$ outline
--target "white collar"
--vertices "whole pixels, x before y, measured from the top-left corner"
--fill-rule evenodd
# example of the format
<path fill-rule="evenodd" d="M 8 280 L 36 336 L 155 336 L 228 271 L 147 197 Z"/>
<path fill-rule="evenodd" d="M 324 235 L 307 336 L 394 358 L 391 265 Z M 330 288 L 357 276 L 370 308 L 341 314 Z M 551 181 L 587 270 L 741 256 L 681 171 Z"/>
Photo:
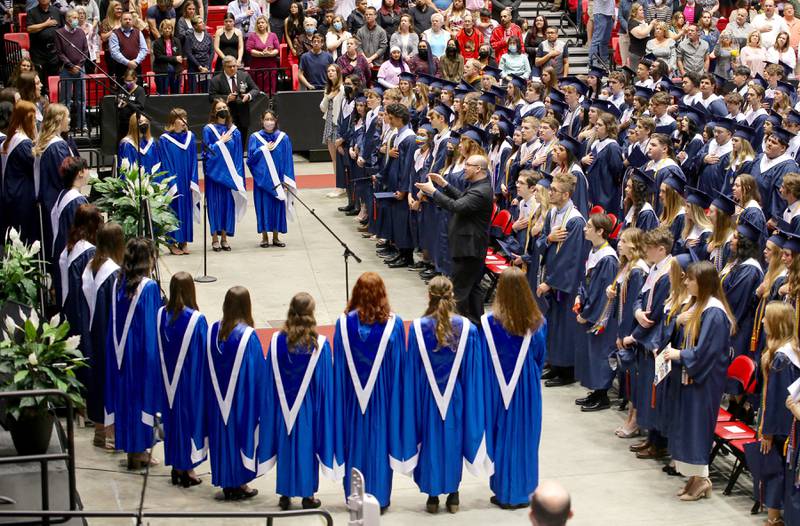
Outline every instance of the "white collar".
<path fill-rule="evenodd" d="M 591 270 L 604 258 L 611 257 L 618 261 L 618 257 L 616 252 L 607 242 L 603 247 L 597 250 L 592 249 L 589 254 L 586 261 L 585 268 L 586 272 Z"/>
<path fill-rule="evenodd" d="M 69 269 L 73 262 L 85 252 L 95 247 L 87 240 L 80 239 L 76 242 L 71 251 L 68 251 L 66 246 L 60 255 L 59 260 L 59 266 L 61 282 L 61 290 L 62 308 L 65 304 L 67 295 L 69 291 Z"/>
<path fill-rule="evenodd" d="M 148 278 L 142 278 L 130 303 L 128 311 L 121 336 L 118 339 L 116 317 L 117 319 L 117 280 L 115 279 L 113 288 L 115 297 L 112 300 L 112 325 L 111 329 L 112 341 L 114 347 L 118 370 L 122 369 L 122 364 L 129 330 L 140 296 L 144 288 L 151 280 Z"/>
<path fill-rule="evenodd" d="M 93 322 L 98 290 L 112 274 L 120 268 L 113 260 L 109 258 L 101 265 L 96 274 L 92 275 L 91 260 L 87 265 L 82 275 L 82 289 L 89 308 L 89 328 L 91 329 Z"/>

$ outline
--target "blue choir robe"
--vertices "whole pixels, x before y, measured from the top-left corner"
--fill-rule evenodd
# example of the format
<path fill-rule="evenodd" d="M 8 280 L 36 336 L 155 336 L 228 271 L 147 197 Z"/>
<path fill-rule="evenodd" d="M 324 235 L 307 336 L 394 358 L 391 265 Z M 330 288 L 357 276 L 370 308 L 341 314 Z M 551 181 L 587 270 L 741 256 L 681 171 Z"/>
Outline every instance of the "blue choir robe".
<path fill-rule="evenodd" d="M 152 138 L 141 140 L 138 155 L 134 140 L 126 136 L 120 141 L 118 151 L 118 167 L 123 168 L 126 166 L 138 166 L 140 159 L 143 172 L 147 174 L 155 174 L 161 172 L 161 157 L 158 145 Z"/>
<path fill-rule="evenodd" d="M 546 107 L 542 101 L 536 101 L 531 103 L 524 102 L 515 108 L 515 115 L 513 123 L 515 127 L 520 126 L 522 119 L 526 117 L 531 116 L 537 119 L 542 119 L 546 114 Z"/>
<path fill-rule="evenodd" d="M 87 415 L 91 421 L 99 423 L 104 422 L 104 405 L 106 377 L 106 345 L 109 321 L 111 313 L 111 304 L 114 299 L 114 286 L 117 278 L 119 267 L 112 259 L 106 259 L 95 274 L 88 263 L 82 273 L 81 286 L 86 306 L 85 325 L 88 330 L 87 338 L 82 338 L 83 349 L 89 349 L 89 353 L 83 352 L 89 360 L 89 376 L 88 381 L 85 385 L 87 392 L 86 397 Z"/>
<path fill-rule="evenodd" d="M 732 149 L 732 141 L 730 140 L 725 145 L 719 145 L 714 138 L 705 144 L 697 155 L 698 156 L 697 169 L 698 173 L 697 182 L 697 187 L 711 196 L 716 196 L 716 191 L 723 191 L 724 187 L 724 174 L 722 168 L 728 165 Z M 707 155 L 714 155 L 720 158 L 717 163 L 711 164 L 707 164 L 704 160 Z"/>
<path fill-rule="evenodd" d="M 206 353 L 207 366 L 203 384 L 204 388 L 205 428 L 208 443 L 213 485 L 225 488 L 235 488 L 247 483 L 268 470 L 268 462 L 264 448 L 258 448 L 259 426 L 265 402 L 266 384 L 266 363 L 262 348 L 254 329 L 241 323 L 236 326 L 225 341 L 219 341 L 220 322 L 215 322 L 210 327 L 207 340 Z"/>
<path fill-rule="evenodd" d="M 541 383 L 541 370 L 545 360 L 548 326 L 546 321 L 534 332 L 528 331 L 524 337 L 509 334 L 490 312 L 481 317 L 486 355 L 484 368 L 486 401 L 486 442 L 491 489 L 501 504 L 517 505 L 529 502 L 529 496 L 538 486 L 538 459 L 542 414 Z"/>
<path fill-rule="evenodd" d="M 435 238 L 436 230 L 432 227 L 435 223 L 435 206 L 427 199 L 419 203 L 419 209 L 415 211 L 410 211 L 411 233 L 415 248 L 426 251 L 430 256 Z M 414 154 L 414 174 L 412 178 L 410 191 L 413 198 L 419 202 L 421 192 L 413 184 L 427 181 L 427 174 L 431 172 L 430 167 L 433 160 L 432 149 L 425 152 L 418 148 Z"/>
<path fill-rule="evenodd" d="M 751 336 L 758 299 L 755 292 L 763 279 L 763 272 L 758 260 L 752 258 L 726 266 L 721 275 L 722 286 L 736 321 L 737 331 L 731 339 L 731 344 L 735 357 L 749 352 Z"/>
<path fill-rule="evenodd" d="M 656 182 L 655 188 L 660 190 L 662 184 L 667 177 L 673 176 L 681 180 L 686 180 L 686 176 L 681 168 L 673 159 L 668 157 L 657 162 L 651 160 L 641 169 Z M 654 210 L 657 215 L 661 213 L 662 207 L 660 200 L 656 199 L 654 205 Z"/>
<path fill-rule="evenodd" d="M 293 198 L 291 193 L 297 190 L 295 179 L 291 140 L 284 132 L 277 130 L 270 134 L 263 129 L 250 135 L 248 142 L 248 158 L 247 163 L 253 177 L 254 185 L 253 193 L 257 220 L 258 233 L 271 232 L 287 233 L 287 216 L 293 217 Z M 283 184 L 289 187 L 288 191 Z"/>
<path fill-rule="evenodd" d="M 113 286 L 114 297 L 111 303 L 111 317 L 106 346 L 105 425 L 115 425 L 115 448 L 130 453 L 143 452 L 153 445 L 154 416 L 161 408 L 162 387 L 158 351 L 156 320 L 161 301 L 159 288 L 155 281 L 142 277 L 133 298 L 128 298 L 125 289 L 126 282 L 124 278 Z"/>
<path fill-rule="evenodd" d="M 591 146 L 588 153 L 593 156 L 593 163 L 587 168 L 586 175 L 589 186 L 589 199 L 592 206 L 599 205 L 608 213 L 612 213 L 619 216 L 620 209 L 621 189 L 620 184 L 624 170 L 621 147 L 614 139 L 608 138 L 601 141 L 595 141 Z"/>
<path fill-rule="evenodd" d="M 211 233 L 226 232 L 229 236 L 235 233 L 235 226 L 245 214 L 247 202 L 241 132 L 235 128 L 228 142 L 220 141 L 221 137 L 227 130 L 226 126 L 212 123 L 203 127 L 203 154 L 206 198 L 208 205 L 208 217 Z"/>
<path fill-rule="evenodd" d="M 575 189 L 571 197 L 573 202 L 583 217 L 589 217 L 590 202 L 589 193 L 589 186 L 587 178 L 579 163 L 574 163 L 570 168 L 570 172 L 576 179 Z"/>
<path fill-rule="evenodd" d="M 444 167 L 447 155 L 447 150 L 446 146 L 450 136 L 450 129 L 446 128 L 445 130 L 435 133 L 433 145 L 433 159 L 430 171 L 438 173 Z"/>
<path fill-rule="evenodd" d="M 49 221 L 51 236 L 50 244 L 45 246 L 45 253 L 47 256 L 47 260 L 56 266 L 61 253 L 66 245 L 68 237 L 77 209 L 83 204 L 88 203 L 88 200 L 76 189 L 73 188 L 69 190 L 62 190 L 49 213 Z"/>
<path fill-rule="evenodd" d="M 174 243 L 188 243 L 193 241 L 193 222 L 200 222 L 202 218 L 202 197 L 200 191 L 197 164 L 197 154 L 194 134 L 189 131 L 180 133 L 166 132 L 159 137 L 158 146 L 162 163 L 161 167 L 166 173 L 164 177 L 173 177 L 170 184 L 169 193 L 174 197 L 170 205 L 179 222 L 179 228 L 171 233 Z"/>
<path fill-rule="evenodd" d="M 49 246 L 53 237 L 53 233 L 50 229 L 51 225 L 47 220 L 48 216 L 53 210 L 64 187 L 60 173 L 60 168 L 64 159 L 75 154 L 64 139 L 57 135 L 50 140 L 50 141 L 40 156 L 34 157 L 34 182 L 37 198 L 43 207 L 44 219 L 43 223 L 44 229 L 43 243 L 45 247 Z M 53 257 L 58 257 L 58 253 L 54 253 Z"/>
<path fill-rule="evenodd" d="M 344 480 L 344 494 L 350 494 L 350 470 L 354 467 L 361 471 L 365 479 L 365 491 L 374 495 L 382 508 L 390 504 L 393 469 L 405 472 L 402 447 L 401 432 L 401 418 L 402 396 L 401 374 L 405 350 L 405 333 L 402 320 L 393 313 L 385 323 L 364 324 L 359 320 L 357 310 L 343 315 L 337 320 L 334 341 L 335 422 L 342 424 L 335 441 L 335 457 L 346 465 Z"/>
<path fill-rule="evenodd" d="M 412 178 L 414 162 L 414 154 L 417 148 L 414 130 L 407 126 L 400 129 L 387 146 L 387 153 L 391 146 L 398 149 L 399 155 L 396 159 L 387 155 L 388 160 L 381 173 L 384 191 L 399 192 L 405 195 L 414 188 Z M 410 212 L 407 197 L 400 199 L 384 199 L 388 211 L 390 228 L 386 230 L 389 235 L 385 237 L 392 242 L 398 250 L 412 249 L 414 245 L 410 225 Z"/>
<path fill-rule="evenodd" d="M 609 299 L 606 294 L 606 290 L 613 282 L 617 274 L 619 263 L 617 254 L 607 242 L 603 247 L 591 250 L 585 264 L 586 271 L 578 292 L 581 307 L 580 316 L 587 322 L 578 329 L 587 333 L 584 348 L 575 348 L 575 376 L 585 388 L 593 390 L 610 388 L 613 376 L 608 357 L 615 348 L 617 320 Z"/>
<path fill-rule="evenodd" d="M 567 111 L 564 116 L 564 119 L 560 128 L 559 131 L 565 133 L 573 138 L 577 138 L 580 132 L 583 115 L 583 109 L 579 104 L 576 109 Z"/>
<path fill-rule="evenodd" d="M 638 260 L 634 266 L 624 275 L 619 276 L 615 283 L 616 297 L 614 302 L 615 314 L 617 321 L 616 338 L 622 340 L 626 337 L 631 335 L 637 323 L 634 316 L 635 312 L 635 306 L 637 302 L 649 270 L 647 264 L 642 260 Z M 635 365 L 636 353 L 635 349 L 622 349 L 617 353 L 618 359 L 618 370 L 620 374 L 620 389 L 635 406 L 636 402 L 636 369 Z"/>
<path fill-rule="evenodd" d="M 659 226 L 659 221 L 651 204 L 645 201 L 639 211 L 635 221 L 634 218 L 636 211 L 633 205 L 629 208 L 624 218 L 623 229 L 631 227 L 637 228 L 643 231 L 653 230 Z"/>
<path fill-rule="evenodd" d="M 87 264 L 95 255 L 95 247 L 88 241 L 81 239 L 75 243 L 72 250 L 64 249 L 60 255 L 57 274 L 59 278 L 56 286 L 56 296 L 62 314 L 70 326 L 69 334 L 81 336 L 78 349 L 86 358 L 91 355 L 91 342 L 88 336 L 88 324 L 86 303 L 82 291 L 82 275 Z M 78 368 L 76 372 L 78 380 L 85 386 L 89 383 L 91 374 L 88 368 Z"/>
<path fill-rule="evenodd" d="M 786 154 L 781 155 L 773 159 L 769 159 L 765 154 L 761 154 L 756 157 L 751 168 L 751 174 L 757 182 L 765 215 L 769 217 L 773 216 L 780 216 L 786 207 L 786 202 L 780 195 L 779 190 L 782 184 L 783 178 L 787 173 L 800 171 L 797 162 Z"/>
<path fill-rule="evenodd" d="M 705 144 L 701 135 L 697 134 L 686 142 L 676 155 L 679 153 L 686 153 L 685 158 L 680 163 L 681 169 L 686 176 L 686 178 L 690 185 L 696 186 L 698 184 L 697 179 L 697 173 L 702 160 L 699 155 Z"/>
<path fill-rule="evenodd" d="M 670 290 L 668 275 L 671 257 L 667 257 L 652 267 L 649 272 L 633 309 L 634 317 L 636 312 L 640 310 L 646 313 L 654 325 L 649 328 L 642 327 L 634 318 L 634 326 L 630 335 L 636 340 L 636 364 L 637 372 L 635 409 L 637 409 L 637 422 L 640 427 L 647 429 L 656 429 L 657 414 L 653 402 L 654 389 L 653 384 L 655 365 L 653 351 L 661 347 L 662 332 L 661 327 L 664 314 L 664 305 Z"/>
<path fill-rule="evenodd" d="M 452 336 L 447 345 L 439 346 L 436 335 L 436 318 L 426 317 L 415 319 L 409 330 L 408 351 L 403 367 L 403 424 L 402 428 L 404 465 L 407 474 L 413 470 L 413 476 L 421 492 L 433 496 L 458 492 L 464 465 L 473 474 L 480 475 L 487 465 L 484 389 L 484 353 L 480 332 L 466 317 L 451 316 Z"/>
<path fill-rule="evenodd" d="M 778 452 L 783 456 L 783 444 L 791 431 L 793 418 L 792 414 L 785 406 L 786 396 L 791 385 L 800 378 L 800 358 L 791 344 L 785 344 L 776 351 L 771 362 L 769 372 L 762 388 L 762 396 L 757 429 L 759 433 L 758 438 L 770 435 L 773 439 L 773 448 L 778 448 Z M 784 483 L 783 472 L 761 480 L 760 500 L 767 508 L 783 509 Z M 754 483 L 760 482 L 754 479 Z"/>
<path fill-rule="evenodd" d="M 683 368 L 690 381 L 681 384 L 677 391 L 678 399 L 675 403 L 675 411 L 670 428 L 668 448 L 673 460 L 695 465 L 707 465 L 712 447 L 715 428 L 727 370 L 730 361 L 729 352 L 731 324 L 722 304 L 718 299 L 710 297 L 702 312 L 699 333 L 696 340 L 680 350 L 680 361 L 673 363 L 673 370 Z"/>
<path fill-rule="evenodd" d="M 586 221 L 570 201 L 560 213 L 554 207 L 546 216 L 541 236 L 537 242 L 542 256 L 543 275 L 542 282 L 550 286 L 552 290 L 547 294 L 548 310 L 547 317 L 549 328 L 547 336 L 548 362 L 556 367 L 573 367 L 575 358 L 575 349 L 585 345 L 586 334 L 579 326 L 572 310 L 576 293 L 584 273 L 584 263 L 590 248 L 584 237 L 583 231 Z M 562 243 L 552 244 L 547 242 L 547 236 L 558 227 L 564 227 L 568 233 L 567 237 Z"/>
<path fill-rule="evenodd" d="M 332 352 L 325 336 L 318 336 L 316 349 L 311 352 L 307 349 L 289 350 L 286 332 L 277 332 L 272 335 L 266 371 L 266 393 L 259 434 L 259 449 L 263 448 L 268 468 L 277 463 L 276 491 L 280 496 L 295 497 L 312 497 L 319 487 L 319 472 L 331 480 L 340 480 L 344 474 L 343 459 L 336 460 L 334 453 L 334 437 L 340 433 L 339 424 L 335 419 L 335 397 Z"/>
<path fill-rule="evenodd" d="M 22 242 L 29 245 L 41 238 L 36 204 L 37 198 L 33 171 L 34 159 L 32 152 L 33 142 L 22 131 L 18 131 L 14 136 L 4 142 L 3 147 L 8 146 L 8 150 L 0 155 L 2 162 L 2 204 L 2 225 L 4 229 L 1 235 L 6 236 L 6 229 L 10 227 L 16 229 Z"/>
<path fill-rule="evenodd" d="M 723 186 L 721 191 L 728 197 L 732 197 L 732 190 L 735 178 L 742 174 L 750 174 L 753 163 L 753 157 L 749 157 L 733 166 L 729 166 L 730 158 L 728 160 L 725 164 L 720 163 L 720 169 L 723 175 L 722 176 Z"/>
<path fill-rule="evenodd" d="M 751 143 L 755 152 L 760 154 L 764 137 L 764 124 L 768 117 L 767 111 L 759 105 L 759 106 L 755 111 L 751 110 L 745 113 L 745 121 L 746 125 L 754 129 L 755 132 Z"/>
<path fill-rule="evenodd" d="M 673 132 L 677 129 L 677 124 L 674 118 L 666 113 L 661 117 L 654 116 L 655 126 L 654 133 L 664 134 L 668 136 L 672 136 Z"/>
<path fill-rule="evenodd" d="M 158 344 L 160 368 L 163 385 L 161 405 L 164 428 L 164 444 L 165 464 L 177 470 L 190 470 L 206 458 L 208 449 L 204 430 L 204 393 L 207 388 L 203 385 L 206 366 L 206 353 L 208 329 L 206 318 L 198 311 L 185 306 L 175 319 L 172 314 L 163 307 L 158 311 L 157 324 Z"/>

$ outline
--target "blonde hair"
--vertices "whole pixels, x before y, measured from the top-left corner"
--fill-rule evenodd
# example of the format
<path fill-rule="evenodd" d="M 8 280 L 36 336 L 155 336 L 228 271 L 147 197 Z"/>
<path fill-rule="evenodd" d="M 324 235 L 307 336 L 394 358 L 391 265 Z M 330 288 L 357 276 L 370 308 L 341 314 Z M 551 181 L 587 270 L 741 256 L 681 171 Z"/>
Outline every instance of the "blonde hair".
<path fill-rule="evenodd" d="M 694 226 L 711 230 L 712 226 L 710 221 L 706 215 L 703 209 L 693 203 L 687 202 L 686 211 L 685 222 L 683 230 L 681 233 L 681 237 L 685 239 L 691 232 Z"/>
<path fill-rule="evenodd" d="M 69 118 L 69 109 L 64 105 L 57 103 L 51 103 L 46 109 L 40 133 L 32 150 L 33 156 L 39 156 L 43 154 L 52 139 L 60 135 L 62 126 L 65 120 Z"/>
<path fill-rule="evenodd" d="M 447 277 L 441 276 L 436 276 L 430 282 L 428 288 L 428 306 L 424 316 L 429 316 L 434 318 L 436 322 L 436 327 L 435 331 L 437 340 L 437 350 L 451 345 L 454 339 L 452 328 L 451 316 L 456 312 L 456 305 L 452 283 Z"/>
<path fill-rule="evenodd" d="M 683 197 L 672 187 L 662 183 L 662 187 L 664 190 L 665 198 L 662 203 L 662 211 L 658 222 L 663 225 L 671 226 L 674 221 L 677 217 L 684 204 Z"/>
<path fill-rule="evenodd" d="M 772 301 L 766 306 L 764 318 L 764 331 L 766 334 L 766 342 L 765 349 L 761 357 L 761 367 L 765 379 L 769 375 L 771 363 L 777 350 L 787 344 L 791 345 L 793 351 L 797 356 L 798 350 L 798 342 L 795 324 L 795 310 L 791 305 L 778 301 Z"/>

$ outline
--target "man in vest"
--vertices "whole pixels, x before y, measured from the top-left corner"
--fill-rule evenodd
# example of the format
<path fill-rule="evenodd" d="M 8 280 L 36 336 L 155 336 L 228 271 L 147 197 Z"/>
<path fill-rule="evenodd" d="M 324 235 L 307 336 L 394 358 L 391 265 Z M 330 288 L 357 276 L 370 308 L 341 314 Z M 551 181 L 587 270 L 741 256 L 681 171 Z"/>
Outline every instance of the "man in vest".
<path fill-rule="evenodd" d="M 110 62 L 112 73 L 116 74 L 118 81 L 122 82 L 122 76 L 127 69 L 136 69 L 137 73 L 141 73 L 140 66 L 148 52 L 147 44 L 143 35 L 139 30 L 133 27 L 133 18 L 131 12 L 127 12 L 122 14 L 121 23 L 121 27 L 113 31 L 109 39 L 109 47 L 112 60 Z"/>

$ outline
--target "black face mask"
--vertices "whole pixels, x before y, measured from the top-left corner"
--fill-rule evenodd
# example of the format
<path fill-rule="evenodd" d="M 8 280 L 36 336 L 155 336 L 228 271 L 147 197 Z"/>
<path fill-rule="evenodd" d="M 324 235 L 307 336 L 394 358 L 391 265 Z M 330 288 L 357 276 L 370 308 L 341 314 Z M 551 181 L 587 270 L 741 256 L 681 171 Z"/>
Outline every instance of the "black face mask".
<path fill-rule="evenodd" d="M 487 50 L 480 50 L 479 53 L 479 58 L 484 59 L 488 58 L 489 56 L 489 51 Z"/>
<path fill-rule="evenodd" d="M 344 88 L 345 94 L 346 96 L 351 97 L 353 93 L 354 90 L 352 86 L 345 86 Z"/>
<path fill-rule="evenodd" d="M 141 134 L 145 134 L 148 130 L 149 129 L 149 125 L 145 123 L 146 124 L 140 124 L 139 127 L 139 131 Z"/>
<path fill-rule="evenodd" d="M 449 56 L 455 56 L 456 54 L 456 48 L 452 47 L 448 47 L 446 50 L 446 54 Z"/>
<path fill-rule="evenodd" d="M 428 49 L 426 48 L 419 48 L 418 51 L 418 56 L 423 59 L 427 59 L 428 55 Z"/>
<path fill-rule="evenodd" d="M 227 119 L 229 115 L 229 111 L 227 109 L 223 109 L 216 112 L 216 117 L 220 119 Z"/>

